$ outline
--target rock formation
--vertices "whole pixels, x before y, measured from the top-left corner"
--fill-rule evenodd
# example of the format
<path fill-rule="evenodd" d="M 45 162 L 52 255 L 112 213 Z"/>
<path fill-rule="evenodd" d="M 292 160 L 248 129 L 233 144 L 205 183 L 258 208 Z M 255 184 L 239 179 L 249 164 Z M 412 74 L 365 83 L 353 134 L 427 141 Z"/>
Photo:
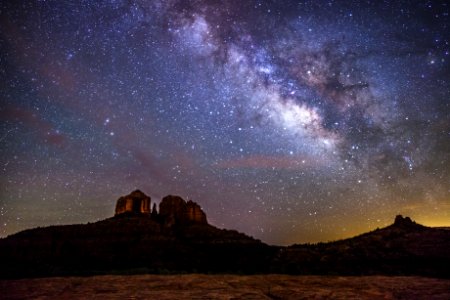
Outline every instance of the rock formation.
<path fill-rule="evenodd" d="M 152 218 L 155 219 L 158 217 L 158 213 L 156 205 L 156 203 L 154 203 L 153 206 L 151 214 Z"/>
<path fill-rule="evenodd" d="M 206 224 L 207 220 L 206 215 L 198 204 L 190 200 L 189 200 L 186 205 L 186 218 L 189 222 L 202 223 Z"/>
<path fill-rule="evenodd" d="M 417 225 L 414 221 L 410 220 L 412 219 L 408 217 L 403 217 L 402 215 L 398 215 L 395 217 L 394 224 L 394 225 L 402 227 L 410 227 L 416 225 Z"/>
<path fill-rule="evenodd" d="M 135 190 L 130 194 L 119 198 L 117 202 L 115 211 L 115 215 L 119 215 L 125 213 L 146 214 L 150 214 L 151 198 L 139 190 Z"/>
<path fill-rule="evenodd" d="M 187 202 L 179 196 L 168 195 L 161 200 L 159 214 L 162 219 L 163 219 L 166 226 L 171 226 L 177 224 L 196 223 L 207 224 L 206 215 L 198 204 L 190 200 Z"/>
<path fill-rule="evenodd" d="M 180 225 L 192 223 L 207 224 L 207 220 L 206 215 L 198 204 L 190 200 L 186 202 L 184 199 L 178 196 L 170 195 L 163 198 L 159 206 L 159 214 L 156 209 L 156 204 L 154 204 L 152 210 L 150 210 L 151 204 L 151 198 L 138 190 L 136 190 L 130 194 L 119 198 L 116 205 L 115 215 L 130 214 L 136 214 L 151 215 L 152 219 L 159 221 L 166 227 L 170 227 L 177 224 Z"/>
<path fill-rule="evenodd" d="M 159 214 L 163 219 L 173 218 L 178 220 L 182 220 L 184 217 L 184 213 L 186 204 L 185 200 L 178 196 L 169 195 L 165 197 L 164 197 L 161 202 L 159 206 Z"/>

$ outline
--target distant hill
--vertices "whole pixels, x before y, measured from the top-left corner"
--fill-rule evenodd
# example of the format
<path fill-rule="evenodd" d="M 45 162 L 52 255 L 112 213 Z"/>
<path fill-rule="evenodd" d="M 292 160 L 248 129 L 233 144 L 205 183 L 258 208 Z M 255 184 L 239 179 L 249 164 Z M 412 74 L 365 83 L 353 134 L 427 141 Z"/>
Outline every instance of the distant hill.
<path fill-rule="evenodd" d="M 13 278 L 76 275 L 144 273 L 182 273 L 186 272 L 251 274 L 258 273 L 321 274 L 394 274 L 450 277 L 450 230 L 430 228 L 415 223 L 408 218 L 398 216 L 393 225 L 349 239 L 328 243 L 309 245 L 295 245 L 288 247 L 269 246 L 251 237 L 233 230 L 219 229 L 208 224 L 206 215 L 198 204 L 173 195 L 163 198 L 157 212 L 155 204 L 151 210 L 151 199 L 139 190 L 118 199 L 115 217 L 93 223 L 77 225 L 53 226 L 26 230 L 0 240 L 0 256 L 2 260 L 0 278 Z"/>
<path fill-rule="evenodd" d="M 334 274 L 357 275 L 363 274 L 367 275 L 374 274 L 397 275 L 417 275 L 450 277 L 450 230 L 446 228 L 431 228 L 415 223 L 408 217 L 396 216 L 394 224 L 380 229 L 351 238 L 333 242 L 310 245 L 295 245 L 282 249 L 276 258 L 274 265 L 282 268 L 275 271 L 282 273 L 309 274 Z"/>

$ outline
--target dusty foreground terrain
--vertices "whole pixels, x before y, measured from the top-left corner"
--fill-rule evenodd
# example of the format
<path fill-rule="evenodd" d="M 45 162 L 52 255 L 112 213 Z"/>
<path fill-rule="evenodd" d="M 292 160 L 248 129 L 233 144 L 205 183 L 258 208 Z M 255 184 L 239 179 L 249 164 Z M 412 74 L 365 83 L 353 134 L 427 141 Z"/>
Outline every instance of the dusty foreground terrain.
<path fill-rule="evenodd" d="M 235 275 L 206 275 L 194 274 L 192 275 L 146 275 L 75 277 L 67 277 L 13 280 L 6 280 L 0 281 L 0 294 L 2 299 L 155 299 L 355 299 L 450 299 L 450 280 L 419 277 L 398 277 L 376 276 L 349 277 L 331 276 L 304 276 L 270 275 L 239 276 Z"/>

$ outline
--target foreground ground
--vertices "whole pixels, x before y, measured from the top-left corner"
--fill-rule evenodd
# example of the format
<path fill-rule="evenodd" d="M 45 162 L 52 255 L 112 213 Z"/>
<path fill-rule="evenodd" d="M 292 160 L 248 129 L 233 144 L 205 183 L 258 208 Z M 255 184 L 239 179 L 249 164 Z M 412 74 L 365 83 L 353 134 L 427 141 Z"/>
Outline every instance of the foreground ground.
<path fill-rule="evenodd" d="M 6 280 L 0 281 L 0 293 L 2 299 L 146 299 L 355 299 L 450 299 L 450 280 L 419 277 L 398 277 L 376 276 L 347 277 L 333 276 L 304 276 L 270 275 L 241 276 L 231 275 L 195 275 L 146 275 L 75 277 L 65 277 L 15 280 Z"/>

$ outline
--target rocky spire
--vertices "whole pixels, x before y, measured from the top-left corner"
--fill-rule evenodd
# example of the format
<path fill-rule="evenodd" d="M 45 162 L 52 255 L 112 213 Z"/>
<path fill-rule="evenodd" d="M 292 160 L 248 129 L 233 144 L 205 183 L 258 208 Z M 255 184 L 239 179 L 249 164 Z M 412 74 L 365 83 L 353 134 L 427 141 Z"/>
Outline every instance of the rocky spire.
<path fill-rule="evenodd" d="M 153 204 L 153 205 L 151 214 L 152 218 L 156 218 L 158 217 L 158 213 L 156 203 Z"/>

